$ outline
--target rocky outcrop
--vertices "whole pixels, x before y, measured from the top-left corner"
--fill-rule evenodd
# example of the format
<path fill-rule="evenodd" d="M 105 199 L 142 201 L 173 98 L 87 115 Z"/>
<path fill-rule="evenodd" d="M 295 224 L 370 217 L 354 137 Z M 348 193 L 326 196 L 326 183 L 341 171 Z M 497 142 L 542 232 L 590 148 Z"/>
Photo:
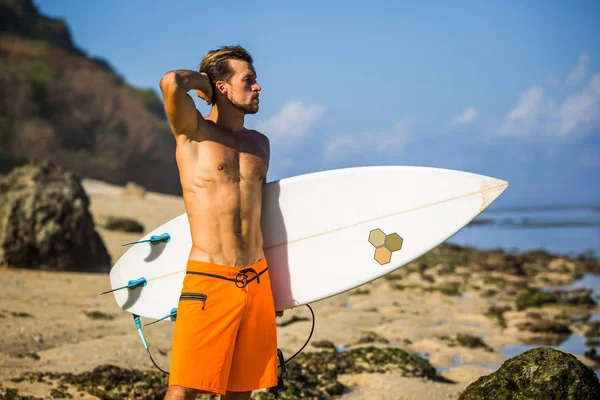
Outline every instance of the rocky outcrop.
<path fill-rule="evenodd" d="M 468 386 L 458 400 L 517 399 L 553 399 L 576 400 L 591 400 L 600 398 L 600 384 L 593 370 L 582 363 L 570 354 L 548 348 L 537 348 L 521 354 L 506 361 L 500 369 L 492 374 L 480 378 Z"/>
<path fill-rule="evenodd" d="M 38 165 L 27 165 L 16 169 L 0 183 L 0 265 L 25 268 L 70 271 L 105 272 L 109 271 L 111 262 L 110 257 L 101 239 L 95 230 L 92 216 L 89 211 L 89 200 L 78 179 L 74 174 L 50 163 L 43 163 Z"/>
<path fill-rule="evenodd" d="M 22 165 L 29 160 L 52 161 L 83 177 L 96 179 L 123 186 L 130 181 L 142 185 L 152 191 L 181 194 L 175 157 L 175 142 L 169 128 L 161 99 L 154 90 L 136 88 L 127 84 L 105 60 L 88 56 L 74 45 L 65 21 L 42 16 L 31 0 L 0 0 L 0 173 L 8 172 L 14 167 Z"/>

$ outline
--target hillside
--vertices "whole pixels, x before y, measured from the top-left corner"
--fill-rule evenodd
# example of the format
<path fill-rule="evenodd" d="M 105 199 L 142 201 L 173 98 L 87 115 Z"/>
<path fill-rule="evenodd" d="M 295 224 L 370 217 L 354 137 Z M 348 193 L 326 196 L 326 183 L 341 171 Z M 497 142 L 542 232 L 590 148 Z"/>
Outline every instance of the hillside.
<path fill-rule="evenodd" d="M 30 159 L 54 161 L 82 176 L 121 185 L 131 180 L 157 192 L 176 194 L 181 192 L 174 155 L 175 142 L 170 132 L 161 101 L 153 90 L 136 88 L 127 84 L 105 60 L 89 57 L 74 45 L 67 26 L 64 22 L 41 15 L 31 0 L 0 0 L 0 174 Z"/>

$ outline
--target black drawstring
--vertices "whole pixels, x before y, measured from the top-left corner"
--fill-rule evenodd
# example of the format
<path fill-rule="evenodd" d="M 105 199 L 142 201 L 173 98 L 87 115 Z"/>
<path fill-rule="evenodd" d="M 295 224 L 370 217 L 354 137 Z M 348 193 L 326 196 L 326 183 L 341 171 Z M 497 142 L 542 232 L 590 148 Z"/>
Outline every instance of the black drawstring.
<path fill-rule="evenodd" d="M 247 269 L 243 269 L 236 275 L 235 282 L 236 286 L 239 288 L 243 288 L 250 282 L 255 279 L 256 279 L 258 284 L 260 284 L 260 280 L 259 275 L 253 268 L 245 268 Z M 254 277 L 252 277 L 249 281 L 247 273 L 250 273 L 248 272 L 254 273 Z"/>
<path fill-rule="evenodd" d="M 257 283 L 260 283 L 260 276 L 268 270 L 268 267 L 257 273 L 253 268 L 249 268 L 243 269 L 239 271 L 235 278 L 230 278 L 215 274 L 208 273 L 195 271 L 186 271 L 186 275 L 187 274 L 199 275 L 212 277 L 229 281 L 234 282 L 238 288 L 244 288 L 248 284 L 257 279 Z M 248 277 L 248 273 L 251 272 L 255 275 L 249 278 Z"/>

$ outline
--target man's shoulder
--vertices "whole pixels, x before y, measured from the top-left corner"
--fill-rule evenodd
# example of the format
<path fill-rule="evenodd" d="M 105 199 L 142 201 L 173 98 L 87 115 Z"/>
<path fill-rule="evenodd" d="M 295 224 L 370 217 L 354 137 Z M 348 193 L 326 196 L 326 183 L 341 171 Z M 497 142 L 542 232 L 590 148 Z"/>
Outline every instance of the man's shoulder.
<path fill-rule="evenodd" d="M 246 129 L 247 133 L 254 135 L 259 138 L 266 140 L 268 140 L 268 137 L 262 133 L 257 130 L 253 129 Z"/>
<path fill-rule="evenodd" d="M 247 129 L 247 133 L 258 140 L 268 145 L 269 144 L 269 140 L 267 136 L 257 130 Z"/>

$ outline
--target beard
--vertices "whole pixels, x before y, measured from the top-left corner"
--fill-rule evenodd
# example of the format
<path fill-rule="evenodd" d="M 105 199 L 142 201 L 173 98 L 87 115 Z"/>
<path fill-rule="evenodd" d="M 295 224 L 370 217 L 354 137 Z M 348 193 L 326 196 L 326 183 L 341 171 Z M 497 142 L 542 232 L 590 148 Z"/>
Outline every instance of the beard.
<path fill-rule="evenodd" d="M 227 98 L 232 106 L 244 114 L 255 114 L 257 113 L 259 109 L 259 105 L 254 103 L 246 104 L 242 104 L 238 102 L 232 97 L 228 96 Z"/>

